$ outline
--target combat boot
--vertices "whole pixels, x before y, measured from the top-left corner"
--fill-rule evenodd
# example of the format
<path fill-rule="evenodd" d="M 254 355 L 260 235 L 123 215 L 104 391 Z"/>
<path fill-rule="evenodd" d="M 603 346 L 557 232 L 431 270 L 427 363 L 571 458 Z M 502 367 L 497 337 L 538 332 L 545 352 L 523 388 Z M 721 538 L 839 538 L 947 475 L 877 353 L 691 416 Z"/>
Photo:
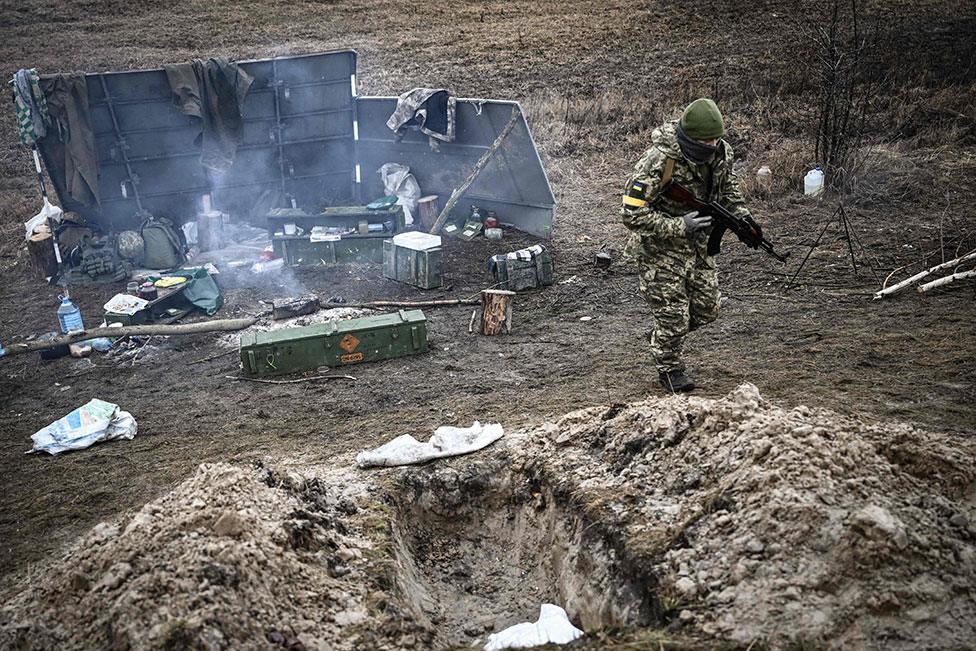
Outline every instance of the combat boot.
<path fill-rule="evenodd" d="M 695 384 L 680 370 L 674 370 L 666 372 L 659 373 L 659 381 L 664 388 L 674 393 L 683 392 L 689 392 L 695 389 Z"/>

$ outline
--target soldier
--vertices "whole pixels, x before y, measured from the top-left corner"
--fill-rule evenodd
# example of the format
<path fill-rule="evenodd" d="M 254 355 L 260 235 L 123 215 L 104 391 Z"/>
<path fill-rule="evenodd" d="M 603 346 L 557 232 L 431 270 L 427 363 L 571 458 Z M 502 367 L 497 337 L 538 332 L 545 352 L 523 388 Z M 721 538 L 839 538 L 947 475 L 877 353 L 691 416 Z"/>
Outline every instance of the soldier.
<path fill-rule="evenodd" d="M 733 153 L 729 144 L 721 139 L 725 132 L 723 118 L 716 104 L 710 99 L 701 98 L 694 101 L 685 109 L 680 119 L 660 126 L 652 132 L 652 145 L 638 161 L 623 195 L 622 217 L 624 225 L 632 232 L 626 249 L 638 262 L 640 289 L 651 308 L 655 323 L 648 336 L 660 383 L 671 392 L 692 391 L 696 386 L 686 375 L 681 355 L 684 338 L 689 332 L 715 320 L 718 316 L 720 296 L 714 258 L 707 254 L 707 242 L 711 227 L 711 216 L 702 216 L 660 194 L 671 178 L 691 191 L 702 201 L 717 201 L 738 217 L 749 216 L 732 169 Z"/>

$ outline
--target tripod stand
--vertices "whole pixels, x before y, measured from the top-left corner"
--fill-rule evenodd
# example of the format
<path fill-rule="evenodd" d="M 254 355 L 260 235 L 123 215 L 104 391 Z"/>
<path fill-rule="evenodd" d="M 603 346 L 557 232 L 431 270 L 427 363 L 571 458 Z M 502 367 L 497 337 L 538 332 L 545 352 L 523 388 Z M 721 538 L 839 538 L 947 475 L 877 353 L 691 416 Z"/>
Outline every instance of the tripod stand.
<path fill-rule="evenodd" d="M 830 226 L 838 221 L 844 232 L 844 238 L 847 244 L 852 267 L 855 275 L 859 275 L 854 246 L 856 242 L 862 256 L 868 260 L 868 265 L 879 284 L 881 279 L 877 276 L 873 263 L 867 251 L 853 227 L 843 204 L 839 203 L 832 215 L 826 221 L 817 238 L 811 246 L 795 273 L 785 287 L 784 291 L 788 291 L 793 285 L 815 248 L 819 245 Z"/>

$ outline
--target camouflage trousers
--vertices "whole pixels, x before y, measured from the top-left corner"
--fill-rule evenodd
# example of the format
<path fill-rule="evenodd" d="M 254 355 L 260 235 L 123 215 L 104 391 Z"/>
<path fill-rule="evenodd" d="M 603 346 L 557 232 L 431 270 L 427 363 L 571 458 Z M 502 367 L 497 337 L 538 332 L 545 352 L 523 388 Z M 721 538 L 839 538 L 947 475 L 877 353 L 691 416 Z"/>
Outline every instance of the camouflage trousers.
<path fill-rule="evenodd" d="M 658 372 L 663 372 L 686 369 L 681 358 L 684 339 L 689 332 L 716 320 L 719 311 L 720 297 L 717 274 L 710 261 L 706 262 L 690 260 L 686 263 L 668 260 L 668 264 L 651 264 L 641 261 L 639 265 L 641 291 L 650 306 L 654 319 L 654 326 L 648 335 L 652 355 Z"/>

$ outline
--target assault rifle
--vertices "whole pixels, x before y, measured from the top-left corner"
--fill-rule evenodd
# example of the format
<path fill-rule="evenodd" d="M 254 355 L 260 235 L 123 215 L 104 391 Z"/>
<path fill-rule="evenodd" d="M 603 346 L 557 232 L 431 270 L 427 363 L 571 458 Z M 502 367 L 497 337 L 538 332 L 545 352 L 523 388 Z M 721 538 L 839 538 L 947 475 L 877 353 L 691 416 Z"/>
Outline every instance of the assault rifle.
<path fill-rule="evenodd" d="M 716 255 L 720 253 L 722 238 L 727 230 L 733 231 L 740 241 L 752 249 L 760 248 L 776 259 L 785 264 L 789 254 L 780 254 L 774 251 L 773 244 L 763 236 L 761 227 L 750 217 L 740 218 L 735 216 L 717 202 L 706 203 L 700 200 L 689 190 L 672 180 L 668 184 L 663 193 L 665 197 L 698 211 L 699 214 L 712 216 L 713 220 L 712 230 L 708 240 L 707 251 L 708 255 Z"/>

